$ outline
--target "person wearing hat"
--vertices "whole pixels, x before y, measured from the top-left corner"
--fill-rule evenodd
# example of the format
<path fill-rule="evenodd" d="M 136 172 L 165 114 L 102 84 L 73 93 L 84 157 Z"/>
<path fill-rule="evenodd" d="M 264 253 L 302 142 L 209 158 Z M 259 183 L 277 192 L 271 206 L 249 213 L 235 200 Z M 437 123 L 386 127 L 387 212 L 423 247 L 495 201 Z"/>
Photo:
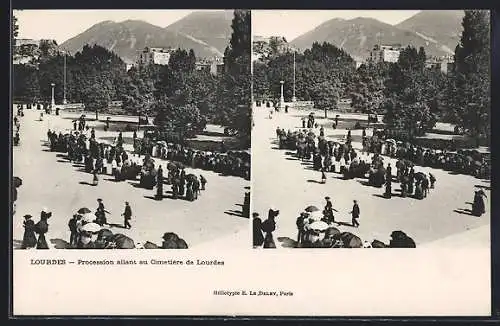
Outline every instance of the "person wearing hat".
<path fill-rule="evenodd" d="M 124 228 L 131 228 L 129 221 L 131 219 L 132 213 L 129 203 L 129 202 L 126 201 L 125 204 L 125 209 L 123 214 L 122 215 L 124 218 Z"/>
<path fill-rule="evenodd" d="M 97 200 L 99 204 L 95 214 L 96 216 L 96 223 L 102 226 L 105 224 L 107 224 L 106 217 L 106 212 L 108 213 L 110 212 L 106 211 L 102 200 L 101 198 L 97 199 Z"/>
<path fill-rule="evenodd" d="M 37 244 L 37 239 L 35 233 L 35 225 L 31 215 L 25 215 L 24 218 L 23 225 L 24 229 L 25 229 L 21 248 L 26 249 L 35 248 Z"/>
<path fill-rule="evenodd" d="M 253 219 L 253 246 L 256 247 L 260 247 L 263 245 L 264 241 L 264 236 L 262 230 L 262 222 L 260 218 L 258 213 L 254 212 L 252 215 Z"/>
<path fill-rule="evenodd" d="M 305 229 L 306 219 L 308 219 L 308 213 L 304 212 L 301 212 L 299 217 L 298 217 L 296 221 L 296 225 L 298 229 L 297 246 L 298 247 L 300 247 L 303 242 L 305 233 Z"/>
<path fill-rule="evenodd" d="M 35 226 L 35 227 L 34 231 L 39 235 L 37 240 L 36 249 L 49 249 L 48 245 L 45 238 L 45 234 L 48 232 L 48 226 L 47 220 L 51 217 L 52 213 L 47 210 L 48 209 L 44 208 L 41 213 L 40 220 Z"/>
<path fill-rule="evenodd" d="M 92 240 L 92 235 L 91 233 L 87 231 L 82 231 L 84 232 L 81 232 L 79 240 L 77 245 L 77 249 L 95 249 L 95 245 L 93 241 Z"/>
<path fill-rule="evenodd" d="M 78 219 L 81 219 L 81 215 L 77 214 L 74 214 L 68 223 L 68 226 L 70 230 L 70 246 L 72 247 L 76 247 L 78 240 L 78 229 L 77 225 Z"/>
<path fill-rule="evenodd" d="M 333 211 L 338 212 L 337 210 L 333 208 L 333 205 L 329 196 L 327 196 L 325 197 L 326 203 L 323 213 L 325 217 L 329 224 L 331 223 L 335 223 Z"/>
<path fill-rule="evenodd" d="M 159 200 L 163 200 L 163 185 L 164 179 L 163 174 L 163 170 L 161 166 L 162 165 L 158 165 L 157 176 L 157 185 L 156 183 L 157 188 L 156 199 Z"/>
<path fill-rule="evenodd" d="M 359 222 L 356 220 L 358 219 L 360 214 L 360 210 L 358 205 L 357 200 L 353 200 L 354 203 L 352 211 L 350 212 L 352 215 L 352 226 L 357 228 L 358 226 L 359 228 Z"/>

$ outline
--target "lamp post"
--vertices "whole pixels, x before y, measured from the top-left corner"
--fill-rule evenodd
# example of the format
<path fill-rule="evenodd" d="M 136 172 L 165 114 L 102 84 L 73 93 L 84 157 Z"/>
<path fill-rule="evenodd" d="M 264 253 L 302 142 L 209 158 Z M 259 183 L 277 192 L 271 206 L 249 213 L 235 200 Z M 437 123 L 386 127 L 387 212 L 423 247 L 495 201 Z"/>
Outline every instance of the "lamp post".
<path fill-rule="evenodd" d="M 52 92 L 51 95 L 52 93 L 51 102 L 51 108 L 52 110 L 55 106 L 54 90 L 55 85 L 54 83 L 51 83 Z"/>
<path fill-rule="evenodd" d="M 281 86 L 280 99 L 279 107 L 281 110 L 284 106 L 284 96 L 283 92 L 284 82 L 282 79 L 280 82 Z"/>
<path fill-rule="evenodd" d="M 293 91 L 292 102 L 296 102 L 296 89 L 295 85 L 296 81 L 296 67 L 295 56 L 296 52 L 294 50 L 293 55 Z"/>
<path fill-rule="evenodd" d="M 66 95 L 66 52 L 64 52 L 64 73 L 63 78 L 64 76 L 63 89 L 63 104 L 67 104 Z"/>

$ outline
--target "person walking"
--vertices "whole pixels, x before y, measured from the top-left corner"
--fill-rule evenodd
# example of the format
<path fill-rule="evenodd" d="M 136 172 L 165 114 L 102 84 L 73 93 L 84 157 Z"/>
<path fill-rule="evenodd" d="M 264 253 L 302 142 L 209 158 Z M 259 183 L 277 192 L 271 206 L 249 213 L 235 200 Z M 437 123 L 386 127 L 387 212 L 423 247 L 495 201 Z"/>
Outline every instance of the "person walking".
<path fill-rule="evenodd" d="M 162 165 L 159 165 L 157 173 L 157 188 L 156 199 L 159 200 L 163 200 L 163 185 L 164 179 L 163 174 L 163 170 L 161 166 Z"/>
<path fill-rule="evenodd" d="M 48 226 L 49 226 L 47 222 L 48 218 L 50 218 L 52 214 L 51 212 L 47 212 L 47 209 L 44 208 L 41 213 L 40 220 L 35 226 L 35 232 L 39 234 L 38 239 L 36 246 L 36 249 L 49 249 L 47 242 L 45 238 L 45 235 L 48 231 Z"/>
<path fill-rule="evenodd" d="M 93 186 L 97 186 L 98 184 L 99 178 L 97 173 L 97 169 L 94 169 L 93 172 Z"/>
<path fill-rule="evenodd" d="M 200 180 L 201 186 L 201 190 L 205 190 L 205 186 L 207 182 L 207 180 L 203 177 L 204 176 L 200 174 Z"/>
<path fill-rule="evenodd" d="M 78 214 L 74 214 L 68 223 L 68 226 L 70 230 L 70 240 L 69 242 L 71 247 L 76 247 L 78 240 L 78 231 L 77 227 L 78 217 L 82 218 L 80 217 L 82 216 Z"/>
<path fill-rule="evenodd" d="M 436 179 L 434 175 L 430 173 L 429 173 L 430 189 L 434 189 L 434 185 L 436 181 Z"/>
<path fill-rule="evenodd" d="M 35 248 L 37 244 L 37 239 L 35 233 L 35 224 L 33 220 L 31 215 L 25 215 L 24 217 L 25 221 L 23 223 L 24 230 L 24 234 L 21 248 L 24 249 L 28 249 Z"/>
<path fill-rule="evenodd" d="M 353 202 L 354 204 L 351 212 L 350 212 L 352 215 L 352 226 L 357 228 L 358 226 L 359 228 L 359 222 L 356 220 L 358 219 L 360 214 L 360 210 L 358 205 L 357 200 L 354 200 Z"/>
<path fill-rule="evenodd" d="M 326 176 L 324 168 L 321 168 L 321 183 L 324 184 L 325 184 L 327 179 Z"/>
<path fill-rule="evenodd" d="M 129 204 L 130 203 L 126 201 L 125 204 L 125 209 L 123 214 L 122 215 L 124 218 L 124 228 L 126 228 L 130 229 L 131 227 L 129 220 L 131 220 L 132 214 L 131 208 Z"/>
<path fill-rule="evenodd" d="M 101 198 L 99 198 L 97 199 L 98 203 L 98 207 L 95 214 L 96 216 L 96 220 L 95 222 L 101 226 L 107 224 L 106 215 L 106 213 L 110 213 L 105 209 L 105 207 Z"/>

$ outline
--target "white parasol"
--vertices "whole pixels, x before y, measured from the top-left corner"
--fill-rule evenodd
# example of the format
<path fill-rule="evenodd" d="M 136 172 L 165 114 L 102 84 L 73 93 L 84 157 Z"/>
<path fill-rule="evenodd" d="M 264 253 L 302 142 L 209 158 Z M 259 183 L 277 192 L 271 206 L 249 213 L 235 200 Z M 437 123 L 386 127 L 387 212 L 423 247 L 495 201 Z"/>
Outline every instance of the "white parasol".
<path fill-rule="evenodd" d="M 101 230 L 101 226 L 95 223 L 88 223 L 84 225 L 83 225 L 81 229 L 83 231 L 85 231 L 93 233 L 99 232 Z"/>
<path fill-rule="evenodd" d="M 309 225 L 309 229 L 317 231 L 322 231 L 326 230 L 329 226 L 326 222 L 320 221 L 315 221 Z"/>

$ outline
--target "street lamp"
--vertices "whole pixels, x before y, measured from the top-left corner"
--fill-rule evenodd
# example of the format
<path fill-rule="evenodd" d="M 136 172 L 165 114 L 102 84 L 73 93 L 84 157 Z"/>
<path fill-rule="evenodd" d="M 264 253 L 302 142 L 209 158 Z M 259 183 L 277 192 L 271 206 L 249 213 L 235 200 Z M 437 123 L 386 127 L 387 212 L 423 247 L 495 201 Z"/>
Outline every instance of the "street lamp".
<path fill-rule="evenodd" d="M 51 83 L 52 92 L 51 95 L 52 93 L 51 102 L 51 109 L 55 107 L 54 89 L 55 85 L 54 83 Z"/>
<path fill-rule="evenodd" d="M 282 79 L 280 82 L 281 86 L 280 101 L 279 105 L 280 109 L 284 107 L 284 96 L 283 92 L 284 82 Z"/>
<path fill-rule="evenodd" d="M 66 95 L 66 58 L 67 54 L 65 50 L 64 53 L 64 73 L 63 78 L 64 76 L 63 89 L 63 104 L 67 104 Z"/>
<path fill-rule="evenodd" d="M 293 91 L 292 102 L 296 102 L 296 89 L 295 85 L 296 81 L 296 67 L 295 56 L 296 52 L 294 50 L 293 55 Z"/>

